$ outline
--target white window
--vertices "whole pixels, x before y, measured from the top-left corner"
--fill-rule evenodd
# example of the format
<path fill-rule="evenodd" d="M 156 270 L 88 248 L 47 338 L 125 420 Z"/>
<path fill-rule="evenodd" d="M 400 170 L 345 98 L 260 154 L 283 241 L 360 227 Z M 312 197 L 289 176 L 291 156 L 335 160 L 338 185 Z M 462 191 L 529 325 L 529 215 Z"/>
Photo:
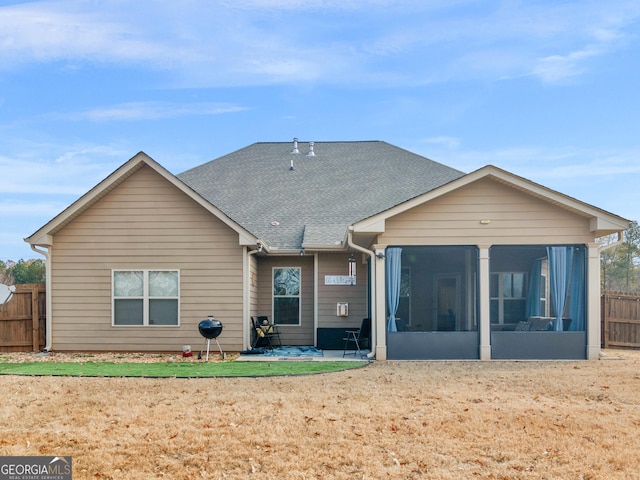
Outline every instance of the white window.
<path fill-rule="evenodd" d="M 491 316 L 491 323 L 498 324 L 513 324 L 526 320 L 526 286 L 527 274 L 523 272 L 502 272 L 491 274 L 490 292 L 491 300 L 490 312 Z"/>
<path fill-rule="evenodd" d="M 301 268 L 298 267 L 273 268 L 273 320 L 275 325 L 300 325 L 301 291 Z"/>
<path fill-rule="evenodd" d="M 149 325 L 172 326 L 179 326 L 179 271 L 175 270 L 113 270 L 112 275 L 112 289 L 113 295 L 112 322 L 113 326 L 145 326 Z"/>

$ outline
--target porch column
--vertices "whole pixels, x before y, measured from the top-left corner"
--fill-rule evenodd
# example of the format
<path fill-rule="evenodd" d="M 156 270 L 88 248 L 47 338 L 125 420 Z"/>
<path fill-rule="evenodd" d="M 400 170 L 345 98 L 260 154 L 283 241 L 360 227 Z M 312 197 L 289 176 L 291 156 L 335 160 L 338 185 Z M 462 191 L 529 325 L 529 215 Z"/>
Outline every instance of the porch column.
<path fill-rule="evenodd" d="M 480 312 L 479 317 L 479 335 L 480 339 L 479 352 L 480 360 L 491 360 L 491 343 L 490 338 L 491 334 L 490 323 L 490 276 L 489 253 L 489 245 L 479 245 L 479 308 Z"/>
<path fill-rule="evenodd" d="M 251 255 L 249 251 L 246 247 L 243 247 L 242 269 L 242 286 L 243 284 L 242 293 L 242 349 L 245 350 L 249 348 L 250 344 L 250 331 L 249 327 L 250 319 L 251 291 L 250 284 L 250 267 Z"/>
<path fill-rule="evenodd" d="M 586 317 L 587 350 L 586 355 L 588 360 L 598 360 L 601 349 L 601 321 L 600 266 L 600 251 L 597 243 L 588 243 L 587 282 L 587 308 Z"/>
<path fill-rule="evenodd" d="M 314 283 L 313 287 L 314 289 L 313 312 L 313 346 L 317 347 L 318 344 L 317 339 L 318 330 L 319 314 L 318 300 L 319 296 L 319 256 L 318 252 L 314 252 Z"/>
<path fill-rule="evenodd" d="M 384 252 L 387 245 L 382 245 L 374 244 L 375 260 L 375 310 L 376 314 L 374 323 L 372 327 L 375 331 L 375 348 L 376 360 L 387 360 L 386 331 L 386 287 L 385 276 L 386 272 Z"/>

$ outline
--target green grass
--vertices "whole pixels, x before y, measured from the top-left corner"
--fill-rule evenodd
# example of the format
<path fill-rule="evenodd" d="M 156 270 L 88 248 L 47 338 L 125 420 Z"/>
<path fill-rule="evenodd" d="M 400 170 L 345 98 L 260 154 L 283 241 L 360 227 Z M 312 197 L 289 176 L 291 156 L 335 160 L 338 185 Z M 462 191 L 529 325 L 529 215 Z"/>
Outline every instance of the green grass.
<path fill-rule="evenodd" d="M 369 362 L 359 362 L 329 361 L 325 362 L 303 361 L 290 361 L 238 362 L 234 361 L 215 363 L 197 362 L 119 363 L 86 361 L 88 362 L 36 362 L 14 363 L 0 363 L 0 375 L 66 376 L 89 377 L 152 377 L 156 378 L 167 377 L 248 377 L 326 373 L 360 367 Z"/>

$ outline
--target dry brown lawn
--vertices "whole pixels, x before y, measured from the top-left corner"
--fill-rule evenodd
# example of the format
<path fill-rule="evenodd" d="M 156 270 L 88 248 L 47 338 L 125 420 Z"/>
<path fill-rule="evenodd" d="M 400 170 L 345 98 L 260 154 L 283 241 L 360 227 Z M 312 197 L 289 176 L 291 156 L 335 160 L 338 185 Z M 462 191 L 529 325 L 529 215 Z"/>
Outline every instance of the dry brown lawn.
<path fill-rule="evenodd" d="M 2 408 L 0 415 L 0 455 L 72 455 L 74 479 L 419 479 L 640 479 L 640 351 L 608 351 L 606 359 L 590 362 L 378 362 L 364 368 L 336 373 L 299 377 L 193 379 L 72 378 L 1 376 Z"/>

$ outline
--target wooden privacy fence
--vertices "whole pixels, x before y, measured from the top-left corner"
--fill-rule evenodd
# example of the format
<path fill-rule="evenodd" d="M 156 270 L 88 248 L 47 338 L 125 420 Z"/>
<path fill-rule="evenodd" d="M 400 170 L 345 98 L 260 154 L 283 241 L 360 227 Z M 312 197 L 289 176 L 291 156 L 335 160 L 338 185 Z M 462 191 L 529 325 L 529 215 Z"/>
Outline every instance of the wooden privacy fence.
<path fill-rule="evenodd" d="M 45 284 L 25 284 L 16 286 L 16 290 L 8 303 L 0 306 L 0 352 L 40 351 L 45 345 L 46 294 Z"/>
<path fill-rule="evenodd" d="M 615 347 L 636 348 L 640 348 L 640 293 L 619 292 L 607 291 L 601 295 L 601 305 L 602 345 L 606 348 Z"/>

